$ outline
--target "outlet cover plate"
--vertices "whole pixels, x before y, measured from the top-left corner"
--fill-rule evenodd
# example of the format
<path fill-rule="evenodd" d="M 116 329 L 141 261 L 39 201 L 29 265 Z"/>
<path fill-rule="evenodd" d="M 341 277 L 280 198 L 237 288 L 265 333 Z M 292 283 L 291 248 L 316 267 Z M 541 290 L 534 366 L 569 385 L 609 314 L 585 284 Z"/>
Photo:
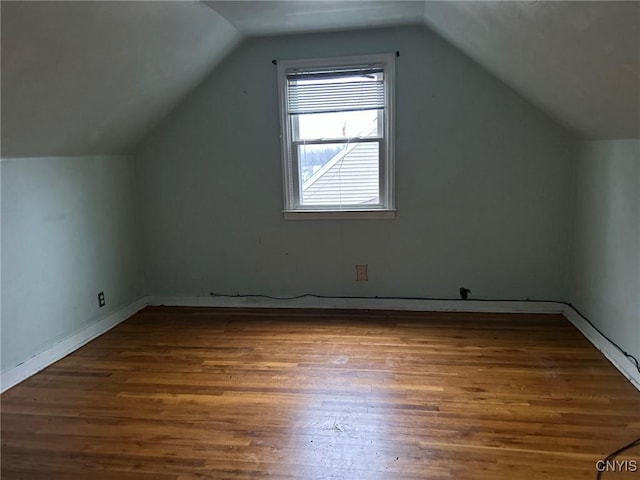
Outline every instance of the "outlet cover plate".
<path fill-rule="evenodd" d="M 355 266 L 356 270 L 356 281 L 368 281 L 368 265 L 357 265 Z"/>

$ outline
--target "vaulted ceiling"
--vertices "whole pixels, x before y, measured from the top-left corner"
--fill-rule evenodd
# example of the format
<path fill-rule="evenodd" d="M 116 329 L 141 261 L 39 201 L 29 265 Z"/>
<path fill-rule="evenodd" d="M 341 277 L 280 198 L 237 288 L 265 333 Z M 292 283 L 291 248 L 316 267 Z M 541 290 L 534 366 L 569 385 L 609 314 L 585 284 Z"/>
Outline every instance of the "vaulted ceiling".
<path fill-rule="evenodd" d="M 125 153 L 192 88 L 198 83 L 241 38 L 237 30 L 219 14 L 201 3 L 164 2 L 58 1 L 1 1 L 2 26 L 1 52 L 2 56 L 2 157 L 108 154 Z"/>
<path fill-rule="evenodd" d="M 424 23 L 525 97 L 584 138 L 640 138 L 640 2 L 540 2 L 465 2 L 361 1 L 218 1 L 43 2 L 2 1 L 2 132 L 2 157 L 107 154 L 126 153 L 232 50 L 244 36 L 268 35 L 336 30 Z"/>
<path fill-rule="evenodd" d="M 424 13 L 425 23 L 525 97 L 583 136 L 590 138 L 640 138 L 640 2 L 590 1 L 534 1 L 530 2 L 426 2 Z"/>

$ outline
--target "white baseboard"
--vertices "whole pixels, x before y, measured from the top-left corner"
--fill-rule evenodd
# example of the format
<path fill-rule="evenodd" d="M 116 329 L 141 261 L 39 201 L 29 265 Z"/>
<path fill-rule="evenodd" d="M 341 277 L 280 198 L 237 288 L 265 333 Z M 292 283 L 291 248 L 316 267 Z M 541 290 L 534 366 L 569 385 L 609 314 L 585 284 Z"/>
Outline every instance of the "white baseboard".
<path fill-rule="evenodd" d="M 279 308 L 315 308 L 348 309 L 391 310 L 424 311 L 454 312 L 507 313 L 560 313 L 564 311 L 565 304 L 557 302 L 513 301 L 442 300 L 396 299 L 372 298 L 329 298 L 305 297 L 293 299 L 281 300 L 262 297 L 218 297 L 214 296 L 198 297 L 172 297 L 150 296 L 147 304 L 157 306 L 208 307 Z"/>
<path fill-rule="evenodd" d="M 84 328 L 76 333 L 34 356 L 22 363 L 1 374 L 0 379 L 0 392 L 3 392 L 64 357 L 114 327 L 140 310 L 147 305 L 147 299 L 144 297 L 136 301 Z"/>
<path fill-rule="evenodd" d="M 640 389 L 640 374 L 632 361 L 628 358 L 600 333 L 583 317 L 571 306 L 567 304 L 563 304 L 564 308 L 563 315 L 618 369 L 639 391 Z"/>

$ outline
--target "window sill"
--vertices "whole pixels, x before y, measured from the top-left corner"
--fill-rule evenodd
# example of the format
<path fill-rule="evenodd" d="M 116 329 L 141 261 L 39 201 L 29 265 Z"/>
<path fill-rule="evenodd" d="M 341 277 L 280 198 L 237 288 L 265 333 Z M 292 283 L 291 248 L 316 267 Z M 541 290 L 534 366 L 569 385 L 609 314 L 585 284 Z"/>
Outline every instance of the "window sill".
<path fill-rule="evenodd" d="M 293 210 L 283 212 L 285 220 L 354 220 L 377 219 L 394 219 L 396 214 L 396 210 L 347 210 L 333 211 Z"/>

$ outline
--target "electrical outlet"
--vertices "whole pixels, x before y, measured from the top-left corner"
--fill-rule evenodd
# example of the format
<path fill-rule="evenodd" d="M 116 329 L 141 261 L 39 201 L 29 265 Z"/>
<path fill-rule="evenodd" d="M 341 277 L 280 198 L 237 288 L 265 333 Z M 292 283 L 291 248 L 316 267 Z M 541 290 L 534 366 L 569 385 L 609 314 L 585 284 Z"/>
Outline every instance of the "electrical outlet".
<path fill-rule="evenodd" d="M 356 281 L 368 281 L 368 266 L 366 265 L 357 265 L 355 266 L 356 270 Z"/>
<path fill-rule="evenodd" d="M 106 304 L 104 292 L 99 292 L 98 297 L 99 307 L 101 308 L 105 306 Z"/>

